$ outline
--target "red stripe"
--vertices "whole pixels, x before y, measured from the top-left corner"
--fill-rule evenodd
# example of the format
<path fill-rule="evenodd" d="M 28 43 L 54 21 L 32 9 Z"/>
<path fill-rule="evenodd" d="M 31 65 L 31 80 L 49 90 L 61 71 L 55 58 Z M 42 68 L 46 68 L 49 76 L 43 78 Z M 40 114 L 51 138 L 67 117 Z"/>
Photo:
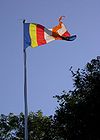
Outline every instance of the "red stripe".
<path fill-rule="evenodd" d="M 37 40 L 38 46 L 45 44 L 46 44 L 46 40 L 44 38 L 44 26 L 37 24 Z"/>
<path fill-rule="evenodd" d="M 69 32 L 67 31 L 61 36 L 67 37 L 71 36 Z"/>

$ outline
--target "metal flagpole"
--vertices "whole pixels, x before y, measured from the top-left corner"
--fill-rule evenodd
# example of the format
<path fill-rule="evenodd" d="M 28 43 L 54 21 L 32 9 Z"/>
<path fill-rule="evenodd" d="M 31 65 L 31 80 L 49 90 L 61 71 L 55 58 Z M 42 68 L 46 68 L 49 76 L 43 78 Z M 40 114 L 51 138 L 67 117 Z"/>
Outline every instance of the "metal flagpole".
<path fill-rule="evenodd" d="M 25 120 L 24 124 L 25 122 L 25 140 L 28 140 L 28 110 L 27 97 L 27 68 L 26 55 L 26 49 L 24 47 L 25 43 L 24 45 L 24 39 L 23 42 L 23 46 L 24 60 L 24 101 L 25 113 L 25 117 L 24 122 Z M 24 33 L 24 26 L 25 20 L 23 20 L 23 33 Z M 24 34 L 23 34 L 23 35 L 24 35 Z"/>

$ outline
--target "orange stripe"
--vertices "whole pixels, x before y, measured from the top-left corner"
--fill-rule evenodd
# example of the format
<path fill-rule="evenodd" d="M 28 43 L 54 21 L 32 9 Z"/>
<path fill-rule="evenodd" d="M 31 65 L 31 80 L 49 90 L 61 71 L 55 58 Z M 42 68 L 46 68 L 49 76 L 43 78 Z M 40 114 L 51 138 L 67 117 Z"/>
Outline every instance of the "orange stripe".
<path fill-rule="evenodd" d="M 61 29 L 62 25 L 62 22 L 60 22 L 57 26 L 53 27 L 52 30 L 53 32 L 57 33 L 57 30 Z"/>
<path fill-rule="evenodd" d="M 61 38 L 57 31 L 62 28 L 62 23 L 61 21 L 58 25 L 52 28 L 52 36 L 57 40 L 61 40 Z"/>

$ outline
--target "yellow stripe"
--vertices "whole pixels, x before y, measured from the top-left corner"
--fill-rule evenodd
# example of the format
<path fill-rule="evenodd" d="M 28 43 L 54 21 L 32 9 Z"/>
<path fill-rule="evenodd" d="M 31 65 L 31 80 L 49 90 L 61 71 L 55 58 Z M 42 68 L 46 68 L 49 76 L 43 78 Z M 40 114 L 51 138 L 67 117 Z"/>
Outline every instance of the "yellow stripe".
<path fill-rule="evenodd" d="M 31 47 L 33 47 L 33 48 L 38 46 L 37 39 L 36 26 L 36 24 L 30 24 L 29 30 L 31 41 Z"/>

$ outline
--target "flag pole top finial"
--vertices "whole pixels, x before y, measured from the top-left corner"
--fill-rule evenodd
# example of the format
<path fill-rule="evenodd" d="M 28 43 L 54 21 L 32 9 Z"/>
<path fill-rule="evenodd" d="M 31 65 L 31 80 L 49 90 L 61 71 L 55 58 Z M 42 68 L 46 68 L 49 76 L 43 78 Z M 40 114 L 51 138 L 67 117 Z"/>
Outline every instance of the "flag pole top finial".
<path fill-rule="evenodd" d="M 24 18 L 23 22 L 24 24 L 26 20 Z"/>

